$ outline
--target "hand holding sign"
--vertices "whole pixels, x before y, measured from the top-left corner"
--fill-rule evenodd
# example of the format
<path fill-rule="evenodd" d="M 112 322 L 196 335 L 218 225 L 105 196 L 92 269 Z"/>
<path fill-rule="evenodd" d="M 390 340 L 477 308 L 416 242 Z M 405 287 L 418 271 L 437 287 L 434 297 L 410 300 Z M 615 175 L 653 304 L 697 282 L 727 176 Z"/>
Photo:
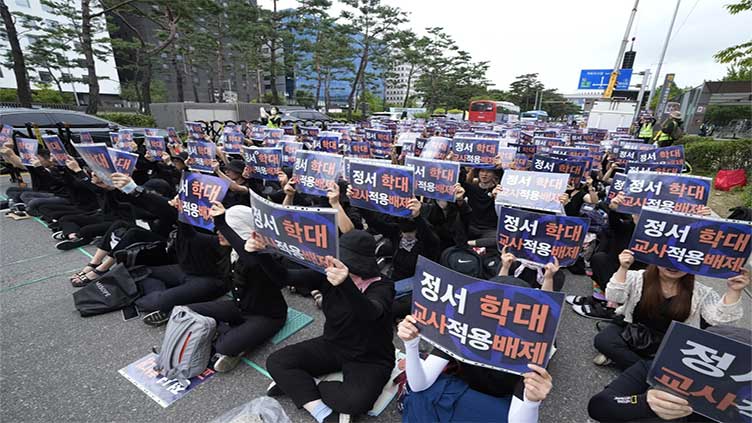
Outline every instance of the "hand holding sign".
<path fill-rule="evenodd" d="M 411 211 L 411 216 L 412 218 L 416 218 L 420 215 L 421 211 L 421 202 L 415 198 L 414 198 L 409 201 L 409 203 L 408 207 Z"/>
<path fill-rule="evenodd" d="M 534 364 L 528 364 L 528 366 L 532 371 L 523 374 L 524 386 L 524 395 L 525 399 L 535 402 L 539 402 L 544 400 L 550 392 L 552 385 L 552 378 L 545 368 L 543 368 Z"/>
<path fill-rule="evenodd" d="M 629 269 L 634 262 L 634 254 L 629 250 L 624 250 L 618 255 L 620 266 L 625 269 Z"/>
<path fill-rule="evenodd" d="M 682 418 L 692 414 L 693 410 L 685 399 L 659 389 L 649 389 L 647 393 L 647 402 L 651 410 L 659 417 L 664 420 L 673 420 Z"/>
<path fill-rule="evenodd" d="M 326 272 L 327 279 L 332 286 L 338 286 L 344 282 L 347 278 L 349 274 L 349 269 L 339 260 L 331 256 L 327 256 L 328 266 L 325 270 Z"/>
<path fill-rule="evenodd" d="M 266 246 L 265 242 L 259 237 L 257 237 L 255 232 L 252 232 L 250 238 L 246 241 L 244 249 L 250 253 L 258 252 L 264 250 Z"/>
<path fill-rule="evenodd" d="M 747 269 L 743 269 L 741 274 L 733 277 L 729 278 L 727 282 L 727 286 L 730 291 L 735 291 L 739 293 L 747 286 L 750 284 L 750 273 Z M 733 303 L 736 301 L 730 301 L 727 303 Z M 726 300 L 730 300 L 727 296 Z"/>
<path fill-rule="evenodd" d="M 511 267 L 517 259 L 515 255 L 507 251 L 509 249 L 505 246 L 502 250 L 501 259 L 502 264 L 500 269 L 499 276 L 508 276 L 510 271 Z"/>
<path fill-rule="evenodd" d="M 224 206 L 221 202 L 217 201 L 212 201 L 211 205 L 210 214 L 212 218 L 215 218 L 224 214 L 226 210 Z"/>
<path fill-rule="evenodd" d="M 81 168 L 79 164 L 73 157 L 69 156 L 68 155 L 65 163 L 66 167 L 75 173 L 81 172 Z"/>
<path fill-rule="evenodd" d="M 339 203 L 340 189 L 338 183 L 332 181 L 328 181 L 327 196 L 330 205 L 335 208 Z"/>
<path fill-rule="evenodd" d="M 397 334 L 399 338 L 405 342 L 411 341 L 419 336 L 419 330 L 415 324 L 417 323 L 415 317 L 411 315 L 407 315 L 398 325 L 398 330 Z"/>
<path fill-rule="evenodd" d="M 454 197 L 455 203 L 459 204 L 460 206 L 463 200 L 464 202 L 465 194 L 465 190 L 461 185 L 460 183 L 456 183 L 454 186 Z"/>
<path fill-rule="evenodd" d="M 133 181 L 131 177 L 125 174 L 115 172 L 111 176 L 112 185 L 116 188 L 121 190 Z"/>

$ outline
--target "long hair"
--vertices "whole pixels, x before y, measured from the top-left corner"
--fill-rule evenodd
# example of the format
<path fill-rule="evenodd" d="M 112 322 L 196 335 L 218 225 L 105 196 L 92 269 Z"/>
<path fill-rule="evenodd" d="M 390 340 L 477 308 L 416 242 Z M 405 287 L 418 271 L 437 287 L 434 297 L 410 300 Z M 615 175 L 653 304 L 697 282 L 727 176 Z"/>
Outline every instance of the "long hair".
<path fill-rule="evenodd" d="M 661 286 L 658 267 L 651 264 L 645 270 L 643 276 L 643 283 L 642 294 L 639 305 L 640 309 L 640 314 L 652 319 L 656 319 L 660 317 L 661 304 L 665 301 L 662 291 Z M 678 293 L 672 298 L 667 317 L 678 322 L 684 322 L 689 317 L 691 310 L 692 297 L 695 280 L 695 276 L 691 274 L 687 274 L 678 280 Z"/>

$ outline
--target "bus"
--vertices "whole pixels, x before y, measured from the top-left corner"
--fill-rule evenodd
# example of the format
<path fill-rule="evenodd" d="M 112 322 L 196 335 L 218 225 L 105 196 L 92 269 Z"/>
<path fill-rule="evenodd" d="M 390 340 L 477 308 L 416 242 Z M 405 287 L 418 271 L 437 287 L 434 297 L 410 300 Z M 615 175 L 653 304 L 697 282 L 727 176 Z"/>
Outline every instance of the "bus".
<path fill-rule="evenodd" d="M 511 102 L 504 101 L 482 100 L 471 101 L 469 108 L 468 120 L 472 122 L 508 123 L 513 123 L 519 121 L 520 108 Z"/>
<path fill-rule="evenodd" d="M 548 121 L 548 115 L 546 111 L 540 110 L 530 110 L 532 111 L 523 112 L 521 115 L 521 121 Z"/>

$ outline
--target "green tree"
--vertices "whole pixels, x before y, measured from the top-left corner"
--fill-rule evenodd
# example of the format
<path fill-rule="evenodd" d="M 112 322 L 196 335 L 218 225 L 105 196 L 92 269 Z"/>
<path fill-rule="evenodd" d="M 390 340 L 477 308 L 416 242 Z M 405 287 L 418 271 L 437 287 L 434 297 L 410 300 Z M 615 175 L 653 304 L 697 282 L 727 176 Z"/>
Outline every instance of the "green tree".
<path fill-rule="evenodd" d="M 17 86 L 17 99 L 22 107 L 31 107 L 32 99 L 32 95 L 25 62 L 25 59 L 18 40 L 15 22 L 4 0 L 0 0 L 0 13 L 4 23 L 5 33 L 11 47 L 10 52 L 13 64 L 13 68 Z"/>
<path fill-rule="evenodd" d="M 315 106 L 314 96 L 308 91 L 300 90 L 295 91 L 295 97 L 297 101 L 298 105 L 308 108 L 311 108 Z"/>
<path fill-rule="evenodd" d="M 752 67 L 752 39 L 738 45 L 732 46 L 718 52 L 714 57 L 718 62 L 722 63 L 735 64 L 744 67 Z M 752 0 L 740 0 L 735 3 L 725 5 L 730 14 L 734 15 L 752 10 Z"/>

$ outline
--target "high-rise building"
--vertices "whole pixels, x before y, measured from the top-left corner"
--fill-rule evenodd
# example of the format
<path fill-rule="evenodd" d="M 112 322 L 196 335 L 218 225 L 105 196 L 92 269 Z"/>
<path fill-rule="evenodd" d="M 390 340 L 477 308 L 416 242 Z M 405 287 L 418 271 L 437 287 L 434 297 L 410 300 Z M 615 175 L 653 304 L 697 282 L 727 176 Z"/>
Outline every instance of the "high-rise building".
<path fill-rule="evenodd" d="M 62 92 L 73 94 L 80 104 L 88 104 L 88 84 L 70 81 L 86 78 L 88 72 L 82 61 L 83 55 L 79 45 L 74 45 L 64 51 L 60 51 L 66 59 L 69 66 L 59 69 L 46 69 L 34 67 L 27 65 L 27 72 L 31 80 L 31 89 L 35 90 L 44 87 L 57 90 L 59 85 Z M 24 19 L 16 19 L 16 28 L 21 48 L 28 55 L 29 47 L 45 34 L 44 28 L 71 25 L 70 21 L 55 10 L 43 4 L 38 0 L 10 0 L 5 2 L 11 13 L 22 13 L 34 18 L 35 27 L 24 27 Z M 100 88 L 100 103 L 109 104 L 119 102 L 120 88 L 120 81 L 113 53 L 109 51 L 104 53 L 103 57 L 95 56 L 95 66 Z M 17 84 L 13 70 L 0 61 L 0 88 L 6 88 L 17 89 Z M 10 52 L 10 45 L 4 26 L 0 31 L 0 48 L 3 54 Z M 98 31 L 93 34 L 93 39 L 109 37 L 106 31 Z M 74 2 L 76 6 L 80 8 L 80 2 Z"/>
<path fill-rule="evenodd" d="M 415 98 L 416 103 L 420 103 L 421 99 L 416 97 L 417 93 L 415 89 L 415 86 L 421 74 L 421 72 L 412 65 L 408 63 L 397 63 L 392 70 L 396 76 L 395 78 L 386 80 L 385 97 L 387 103 L 402 106 L 406 98 Z"/>

